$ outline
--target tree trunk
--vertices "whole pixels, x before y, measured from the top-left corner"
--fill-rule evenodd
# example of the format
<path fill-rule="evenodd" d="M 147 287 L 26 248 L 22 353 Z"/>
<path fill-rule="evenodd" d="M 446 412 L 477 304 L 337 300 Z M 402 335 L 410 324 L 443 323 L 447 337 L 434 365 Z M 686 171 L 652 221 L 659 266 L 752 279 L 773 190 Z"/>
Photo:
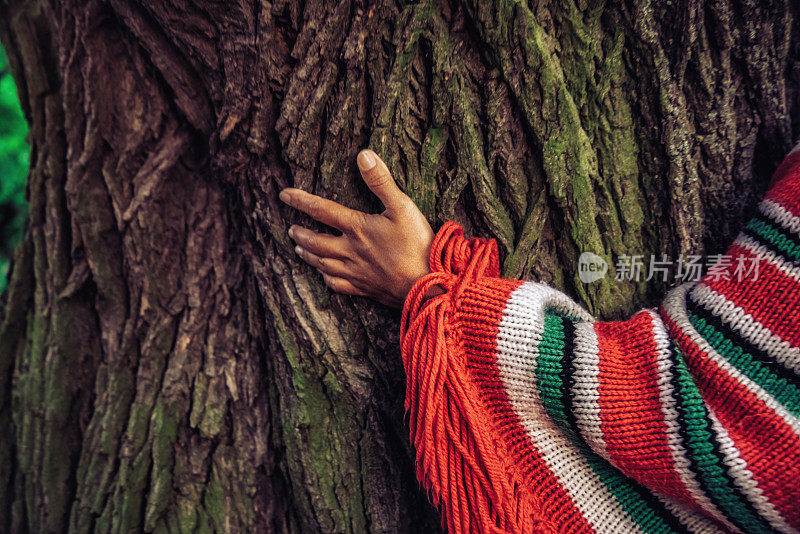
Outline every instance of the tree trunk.
<path fill-rule="evenodd" d="M 316 273 L 297 259 L 285 231 L 291 223 L 311 223 L 277 201 L 277 190 L 292 184 L 362 210 L 379 210 L 353 165 L 359 148 L 369 146 L 385 158 L 400 184 L 436 227 L 454 217 L 472 234 L 497 238 L 506 276 L 538 279 L 569 292 L 599 317 L 618 317 L 642 305 L 655 305 L 668 285 L 658 280 L 580 282 L 575 264 L 582 251 L 595 252 L 612 264 L 625 255 L 721 253 L 765 188 L 770 174 L 790 145 L 793 119 L 800 117 L 800 14 L 793 1 L 699 0 L 605 2 L 601 0 L 370 2 L 352 0 L 300 2 L 258 1 L 9 0 L 0 4 L 0 35 L 11 62 L 31 130 L 30 221 L 4 294 L 0 339 L 0 529 L 11 532 L 99 531 L 430 532 L 438 528 L 439 518 L 416 483 L 403 412 L 404 379 L 398 347 L 398 313 L 362 299 L 331 294 Z"/>

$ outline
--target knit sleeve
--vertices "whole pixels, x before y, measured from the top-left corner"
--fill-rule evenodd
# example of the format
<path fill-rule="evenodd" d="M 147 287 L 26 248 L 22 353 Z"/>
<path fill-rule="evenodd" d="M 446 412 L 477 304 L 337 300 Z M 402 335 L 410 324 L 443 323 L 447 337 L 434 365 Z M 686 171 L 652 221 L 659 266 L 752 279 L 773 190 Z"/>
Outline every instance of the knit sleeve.
<path fill-rule="evenodd" d="M 440 508 L 449 532 L 800 532 L 800 225 L 800 152 L 793 152 L 779 167 L 765 200 L 721 260 L 701 281 L 682 285 L 669 292 L 659 309 L 644 309 L 625 321 L 597 321 L 564 294 L 542 284 L 499 278 L 496 244 L 492 240 L 466 239 L 457 223 L 447 223 L 436 236 L 431 258 L 432 273 L 417 283 L 406 300 L 401 328 L 402 350 L 407 379 L 406 407 L 417 458 L 417 476 Z M 423 296 L 434 284 L 445 288 L 445 293 L 426 301 Z M 743 262 L 751 268 L 745 277 L 740 270 Z"/>

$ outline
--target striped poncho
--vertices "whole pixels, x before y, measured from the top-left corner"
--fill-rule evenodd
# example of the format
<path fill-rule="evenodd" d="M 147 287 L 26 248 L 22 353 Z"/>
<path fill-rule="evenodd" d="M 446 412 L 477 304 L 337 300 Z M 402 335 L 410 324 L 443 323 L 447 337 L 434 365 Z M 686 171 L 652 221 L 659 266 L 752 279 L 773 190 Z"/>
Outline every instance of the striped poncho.
<path fill-rule="evenodd" d="M 733 276 L 736 264 L 720 265 L 698 282 L 682 284 L 669 292 L 659 309 L 644 309 L 625 321 L 598 322 L 565 295 L 542 284 L 500 278 L 495 241 L 465 240 L 458 224 L 448 222 L 436 236 L 431 257 L 431 273 L 417 282 L 405 302 L 401 331 L 411 438 L 417 453 L 417 476 L 439 507 L 449 532 L 800 532 L 800 182 L 800 152 L 792 152 L 780 166 L 759 209 L 728 250 L 727 256 L 755 259 L 759 266 L 757 277 Z M 424 295 L 436 284 L 446 293 L 425 301 Z"/>

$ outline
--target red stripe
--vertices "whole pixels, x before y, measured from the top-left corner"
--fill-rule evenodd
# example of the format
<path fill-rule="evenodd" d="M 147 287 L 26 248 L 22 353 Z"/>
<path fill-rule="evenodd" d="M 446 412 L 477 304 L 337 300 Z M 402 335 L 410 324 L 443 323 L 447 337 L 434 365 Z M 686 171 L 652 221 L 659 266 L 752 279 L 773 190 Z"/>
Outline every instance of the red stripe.
<path fill-rule="evenodd" d="M 800 486 L 797 482 L 800 478 L 800 438 L 787 423 L 745 386 L 721 368 L 662 310 L 662 315 L 673 338 L 680 347 L 685 357 L 687 365 L 704 399 L 725 428 L 762 492 L 793 528 L 800 529 Z"/>
<path fill-rule="evenodd" d="M 678 474 L 669 445 L 659 391 L 658 347 L 655 341 L 651 314 L 643 310 L 626 321 L 600 322 L 593 325 L 598 338 L 599 368 L 599 400 L 602 436 L 613 463 L 627 475 L 647 487 L 674 498 L 700 512 L 703 507 L 694 500 Z"/>
<path fill-rule="evenodd" d="M 780 270 L 771 262 L 762 257 L 757 280 L 753 280 L 749 277 L 745 277 L 740 281 L 732 276 L 730 280 L 714 280 L 708 276 L 703 277 L 702 283 L 722 295 L 749 314 L 779 337 L 795 347 L 800 347 L 800 283 Z M 747 264 L 751 258 L 760 257 L 734 242 L 728 250 L 727 255 L 732 258 L 743 256 Z M 732 275 L 732 268 L 727 271 Z"/>
<path fill-rule="evenodd" d="M 795 216 L 800 216 L 800 150 L 789 154 L 779 166 L 774 174 L 770 183 L 770 188 L 766 194 L 766 198 L 779 203 L 783 206 Z"/>
<path fill-rule="evenodd" d="M 522 281 L 493 279 L 487 281 L 478 281 L 471 285 L 459 307 L 459 311 L 464 347 L 468 355 L 467 365 L 495 427 L 486 431 L 501 436 L 510 455 L 508 469 L 514 473 L 516 480 L 521 482 L 522 492 L 535 491 L 544 516 L 539 521 L 551 521 L 552 532 L 588 533 L 594 531 L 558 479 L 548 468 L 541 453 L 532 442 L 510 402 L 498 369 L 496 340 L 504 306 L 494 306 L 495 302 L 506 303 L 512 292 L 521 285 Z M 546 525 L 539 524 L 543 531 L 548 531 Z"/>

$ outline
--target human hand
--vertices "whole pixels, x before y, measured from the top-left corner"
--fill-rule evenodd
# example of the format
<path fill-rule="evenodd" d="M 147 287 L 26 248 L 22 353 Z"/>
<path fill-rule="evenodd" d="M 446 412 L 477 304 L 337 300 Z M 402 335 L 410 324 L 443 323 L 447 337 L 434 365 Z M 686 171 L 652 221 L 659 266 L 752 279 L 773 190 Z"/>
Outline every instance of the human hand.
<path fill-rule="evenodd" d="M 417 280 L 430 272 L 428 261 L 434 234 L 428 222 L 410 198 L 398 188 L 384 162 L 372 150 L 363 150 L 358 155 L 357 162 L 363 178 L 369 188 L 383 203 L 385 210 L 382 214 L 369 214 L 347 208 L 335 202 L 295 188 L 284 188 L 279 196 L 282 201 L 295 208 L 306 213 L 316 220 L 341 231 L 341 236 L 320 233 L 295 225 L 290 226 L 289 235 L 296 243 L 295 250 L 302 259 L 320 271 L 327 285 L 336 292 L 352 295 L 366 296 L 393 307 L 401 307 L 410 289 Z"/>

